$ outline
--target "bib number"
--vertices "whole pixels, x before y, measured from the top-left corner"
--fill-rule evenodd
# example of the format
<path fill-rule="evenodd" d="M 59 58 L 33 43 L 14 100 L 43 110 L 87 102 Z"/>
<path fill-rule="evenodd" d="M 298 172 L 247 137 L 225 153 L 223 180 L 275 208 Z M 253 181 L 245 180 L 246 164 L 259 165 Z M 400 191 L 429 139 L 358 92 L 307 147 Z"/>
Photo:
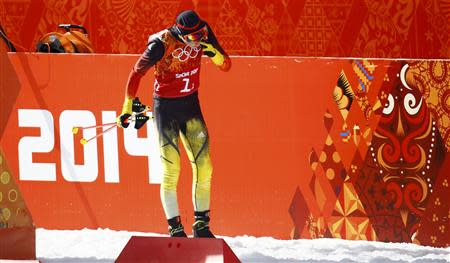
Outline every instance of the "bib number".
<path fill-rule="evenodd" d="M 185 86 L 184 87 L 180 92 L 182 93 L 186 93 L 191 91 L 193 89 L 189 89 L 189 85 L 190 79 L 188 78 L 184 78 L 181 80 L 185 82 Z"/>

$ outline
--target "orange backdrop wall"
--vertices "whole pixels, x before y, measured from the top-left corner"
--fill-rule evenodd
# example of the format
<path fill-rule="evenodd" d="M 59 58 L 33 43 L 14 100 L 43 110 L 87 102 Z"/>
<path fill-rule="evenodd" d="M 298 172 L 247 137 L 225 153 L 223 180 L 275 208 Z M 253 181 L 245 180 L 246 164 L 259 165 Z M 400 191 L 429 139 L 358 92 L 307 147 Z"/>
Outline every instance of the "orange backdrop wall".
<path fill-rule="evenodd" d="M 141 53 L 144 49 L 148 36 L 172 25 L 177 14 L 184 9 L 195 9 L 204 19 L 208 21 L 226 50 L 232 55 L 283 56 L 314 56 L 409 58 L 450 58 L 450 4 L 447 0 L 379 1 L 320 1 L 310 0 L 288 1 L 251 0 L 247 1 L 233 0 L 184 1 L 178 0 L 156 1 L 118 0 L 57 0 L 0 0 L 0 23 L 13 42 L 21 46 L 18 50 L 34 50 L 37 40 L 44 34 L 55 30 L 58 24 L 65 23 L 82 24 L 87 27 L 96 52 L 103 53 Z"/>
<path fill-rule="evenodd" d="M 231 72 L 223 73 L 205 59 L 202 68 L 200 98 L 211 136 L 211 148 L 214 167 L 212 190 L 212 227 L 218 235 L 251 235 L 281 238 L 310 238 L 329 237 L 400 242 L 412 242 L 435 246 L 449 246 L 449 172 L 450 167 L 449 104 L 449 63 L 445 61 L 410 61 L 280 58 L 252 58 L 234 57 Z M 84 148 L 79 142 L 80 138 L 96 135 L 95 131 L 72 133 L 72 127 L 94 125 L 114 120 L 123 99 L 124 86 L 130 69 L 137 59 L 137 55 L 65 55 L 10 53 L 4 65 L 12 69 L 4 77 L 10 85 L 2 91 L 1 148 L 37 227 L 52 229 L 108 228 L 166 233 L 167 229 L 159 197 L 159 185 L 156 181 L 156 170 L 151 161 L 160 157 L 147 151 L 151 145 L 146 138 L 154 138 L 151 122 L 136 135 L 120 129 L 88 143 Z M 191 174 L 189 163 L 185 158 L 178 190 L 182 217 L 188 227 L 192 223 Z M 152 76 L 150 72 L 141 83 L 138 95 L 144 103 L 151 104 Z"/>

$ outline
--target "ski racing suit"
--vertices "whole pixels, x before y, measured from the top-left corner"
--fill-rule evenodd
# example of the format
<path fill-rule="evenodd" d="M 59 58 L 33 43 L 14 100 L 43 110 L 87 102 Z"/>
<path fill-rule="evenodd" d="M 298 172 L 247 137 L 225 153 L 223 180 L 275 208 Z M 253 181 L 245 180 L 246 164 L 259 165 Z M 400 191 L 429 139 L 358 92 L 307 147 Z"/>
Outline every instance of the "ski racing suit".
<path fill-rule="evenodd" d="M 160 195 L 166 218 L 169 219 L 179 216 L 179 210 L 177 198 L 177 187 L 180 171 L 180 159 L 179 138 L 180 136 L 191 164 L 193 173 L 192 198 L 195 211 L 208 211 L 210 207 L 210 195 L 212 168 L 209 147 L 209 134 L 201 110 L 198 97 L 198 91 L 200 84 L 199 79 L 202 55 L 207 55 L 222 71 L 228 71 L 231 66 L 231 60 L 219 44 L 211 28 L 206 24 L 208 34 L 204 43 L 208 46 L 193 47 L 184 43 L 177 34 L 173 27 L 164 30 L 149 37 L 148 46 L 136 63 L 129 76 L 127 87 L 127 96 L 135 97 L 141 77 L 153 66 L 155 67 L 155 77 L 153 99 L 153 112 L 158 133 L 159 145 L 163 170 L 163 178 L 160 190 Z M 218 55 L 221 59 L 217 61 Z"/>

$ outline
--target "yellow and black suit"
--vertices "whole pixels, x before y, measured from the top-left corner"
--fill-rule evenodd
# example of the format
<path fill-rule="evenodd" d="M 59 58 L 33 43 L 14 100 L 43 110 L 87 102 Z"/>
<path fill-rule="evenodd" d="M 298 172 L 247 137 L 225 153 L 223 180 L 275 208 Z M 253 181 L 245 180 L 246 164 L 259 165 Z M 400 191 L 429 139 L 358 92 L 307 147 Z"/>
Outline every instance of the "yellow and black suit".
<path fill-rule="evenodd" d="M 209 148 L 209 134 L 200 107 L 198 96 L 199 78 L 202 54 L 209 56 L 216 65 L 223 71 L 228 71 L 231 65 L 230 59 L 218 43 L 210 27 L 205 22 L 204 25 L 208 31 L 208 36 L 205 42 L 208 47 L 202 46 L 192 47 L 184 43 L 179 37 L 173 27 L 151 36 L 147 48 L 135 65 L 129 77 L 127 87 L 127 96 L 131 97 L 135 96 L 140 79 L 148 70 L 151 66 L 155 65 L 154 104 L 154 115 L 159 137 L 159 144 L 164 175 L 160 193 L 165 214 L 167 219 L 172 219 L 179 216 L 179 210 L 177 198 L 177 187 L 180 171 L 180 156 L 179 137 L 183 143 L 192 166 L 193 175 L 192 196 L 193 205 L 196 212 L 208 211 L 210 207 L 210 195 L 212 167 Z"/>
<path fill-rule="evenodd" d="M 159 136 L 159 142 L 164 174 L 163 181 L 161 188 L 161 198 L 167 219 L 169 219 L 179 215 L 176 189 L 180 171 L 180 159 L 179 138 L 180 136 L 192 166 L 193 176 L 192 195 L 192 199 L 195 211 L 207 211 L 210 207 L 210 194 L 212 167 L 209 151 L 209 135 L 201 111 L 197 92 L 180 98 L 166 98 L 154 97 L 154 111 L 156 124 Z"/>

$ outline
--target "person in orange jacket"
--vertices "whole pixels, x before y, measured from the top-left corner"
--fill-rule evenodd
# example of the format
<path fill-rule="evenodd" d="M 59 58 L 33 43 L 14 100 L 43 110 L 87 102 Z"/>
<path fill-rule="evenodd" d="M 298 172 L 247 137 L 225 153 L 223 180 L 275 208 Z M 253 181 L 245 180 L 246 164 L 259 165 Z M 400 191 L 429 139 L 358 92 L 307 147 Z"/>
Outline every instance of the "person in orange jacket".
<path fill-rule="evenodd" d="M 155 77 L 153 97 L 153 112 L 158 133 L 161 158 L 164 173 L 160 191 L 161 200 L 168 223 L 170 237 L 187 237 L 180 219 L 177 197 L 177 186 L 180 170 L 180 161 L 179 138 L 180 136 L 192 166 L 193 176 L 192 194 L 195 222 L 192 227 L 194 237 L 214 237 L 209 227 L 210 215 L 210 196 L 212 168 L 209 147 L 209 134 L 201 110 L 198 97 L 199 81 L 202 55 L 207 55 L 218 68 L 227 72 L 231 66 L 230 58 L 220 45 L 210 26 L 204 21 L 192 10 L 186 10 L 177 16 L 175 25 L 150 36 L 148 41 L 147 48 L 138 60 L 130 73 L 126 88 L 126 94 L 121 114 L 118 118 L 117 122 L 120 127 L 124 128 L 128 126 L 128 119 L 132 114 L 133 99 L 136 95 L 140 80 L 151 67 L 155 66 Z"/>

